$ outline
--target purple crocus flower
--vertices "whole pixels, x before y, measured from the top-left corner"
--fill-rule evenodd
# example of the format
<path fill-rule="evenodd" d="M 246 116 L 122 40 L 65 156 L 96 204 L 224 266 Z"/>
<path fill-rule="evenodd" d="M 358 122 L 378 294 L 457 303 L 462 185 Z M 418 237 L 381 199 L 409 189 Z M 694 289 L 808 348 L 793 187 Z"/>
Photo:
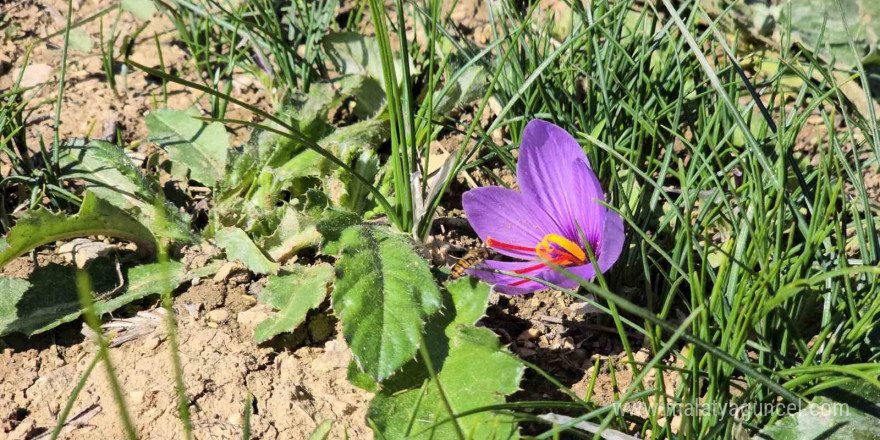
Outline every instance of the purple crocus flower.
<path fill-rule="evenodd" d="M 548 261 L 563 267 L 585 279 L 593 279 L 596 274 L 578 230 L 579 226 L 595 255 L 601 272 L 607 271 L 618 259 L 624 243 L 623 222 L 619 215 L 600 204 L 604 199 L 603 190 L 584 153 L 574 138 L 562 128 L 543 120 L 531 120 L 523 132 L 517 171 L 518 182 L 521 192 L 496 186 L 475 188 L 463 194 L 462 203 L 469 222 L 486 245 L 496 252 L 521 261 L 487 261 L 479 267 L 468 272 L 493 285 L 496 291 L 514 295 L 527 293 L 546 288 L 542 283 L 493 272 L 498 270 L 526 274 L 569 289 L 578 285 L 547 265 Z"/>

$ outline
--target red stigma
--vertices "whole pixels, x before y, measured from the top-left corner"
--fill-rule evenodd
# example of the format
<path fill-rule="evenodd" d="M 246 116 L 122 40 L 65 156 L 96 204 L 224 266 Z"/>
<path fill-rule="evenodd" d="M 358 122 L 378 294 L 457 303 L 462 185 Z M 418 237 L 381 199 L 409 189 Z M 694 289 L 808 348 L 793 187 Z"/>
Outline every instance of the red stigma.
<path fill-rule="evenodd" d="M 511 244 L 499 241 L 494 239 L 488 236 L 485 243 L 490 247 L 498 249 L 514 250 L 519 251 L 531 253 L 535 253 L 534 247 L 530 247 Z"/>

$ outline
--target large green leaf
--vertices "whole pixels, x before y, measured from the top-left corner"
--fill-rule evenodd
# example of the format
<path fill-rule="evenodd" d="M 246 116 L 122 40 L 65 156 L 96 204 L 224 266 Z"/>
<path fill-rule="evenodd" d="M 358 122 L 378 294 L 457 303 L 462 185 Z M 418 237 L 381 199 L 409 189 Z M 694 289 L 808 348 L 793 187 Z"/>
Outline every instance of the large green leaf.
<path fill-rule="evenodd" d="M 9 232 L 5 238 L 0 239 L 0 268 L 13 259 L 39 246 L 54 242 L 73 238 L 103 235 L 118 238 L 136 243 L 140 249 L 155 250 L 155 238 L 146 227 L 118 208 L 97 197 L 91 192 L 87 192 L 78 214 L 70 216 L 41 209 L 27 212 L 20 217 L 17 223 Z"/>
<path fill-rule="evenodd" d="M 121 7 L 136 17 L 142 20 L 149 20 L 158 10 L 152 0 L 121 0 Z"/>
<path fill-rule="evenodd" d="M 151 113 L 145 118 L 150 140 L 161 146 L 168 154 L 171 159 L 184 165 L 190 169 L 191 178 L 208 186 L 213 186 L 224 177 L 229 147 L 229 138 L 223 125 L 217 121 L 207 124 L 196 118 L 201 116 L 196 109 L 191 108 L 183 111 L 164 109 Z"/>
<path fill-rule="evenodd" d="M 479 99 L 484 95 L 489 83 L 489 76 L 483 67 L 476 65 L 470 65 L 455 73 L 455 81 L 450 83 L 442 89 L 435 92 L 433 100 L 436 114 L 447 114 L 455 108 Z"/>
<path fill-rule="evenodd" d="M 217 231 L 216 238 L 217 245 L 224 249 L 227 255 L 227 259 L 240 261 L 251 271 L 261 274 L 276 273 L 280 267 L 279 264 L 269 259 L 244 231 L 235 227 L 229 227 Z"/>
<path fill-rule="evenodd" d="M 328 264 L 323 263 L 311 267 L 299 266 L 285 267 L 286 274 L 270 277 L 267 286 L 259 296 L 259 300 L 279 310 L 277 315 L 269 318 L 258 325 L 255 330 L 254 338 L 257 343 L 262 343 L 281 333 L 293 330 L 305 320 L 308 311 L 319 306 L 328 295 L 328 285 L 332 280 L 334 275 L 333 268 Z"/>
<path fill-rule="evenodd" d="M 444 293 L 445 311 L 431 318 L 425 329 L 426 349 L 451 406 L 456 414 L 490 405 L 504 403 L 506 396 L 518 390 L 524 367 L 514 356 L 503 349 L 495 335 L 487 329 L 474 327 L 475 322 L 482 317 L 488 304 L 490 290 L 488 286 L 473 279 L 468 278 L 455 281 L 447 285 Z M 459 439 L 454 426 L 447 422 L 433 429 L 433 424 L 449 418 L 449 413 L 438 392 L 437 382 L 431 378 L 420 357 L 404 365 L 401 371 L 384 383 L 369 408 L 368 415 L 383 438 L 390 440 L 406 438 L 410 439 Z M 515 421 L 508 415 L 486 412 L 480 412 L 457 420 L 467 438 L 492 439 L 518 438 Z M 349 377 L 359 378 L 359 372 L 350 367 Z M 367 382 L 360 385 L 374 386 Z"/>
<path fill-rule="evenodd" d="M 336 265 L 337 278 L 332 297 L 335 312 L 342 318 L 344 334 L 360 367 L 378 382 L 386 379 L 416 354 L 426 319 L 440 310 L 441 296 L 427 265 L 414 251 L 410 242 L 405 236 L 392 232 L 388 227 L 356 226 L 344 231 L 340 239 L 342 254 Z"/>
<path fill-rule="evenodd" d="M 81 305 L 76 287 L 76 271 L 75 267 L 52 264 L 35 270 L 28 280 L 12 278 L 0 278 L 0 325 L 0 336 L 15 332 L 31 335 L 49 330 L 61 324 L 75 320 L 81 315 Z M 111 312 L 127 304 L 153 294 L 158 294 L 167 289 L 173 289 L 186 279 L 184 265 L 176 262 L 165 264 L 153 264 L 134 267 L 128 270 L 126 283 L 120 295 L 106 299 L 100 299 L 95 302 L 96 312 L 101 315 Z M 115 266 L 107 260 L 99 260 L 87 267 L 93 286 L 99 293 L 116 288 L 117 278 Z"/>
<path fill-rule="evenodd" d="M 87 144 L 81 140 L 75 140 L 65 145 L 60 158 L 63 174 L 69 179 L 76 179 L 82 181 L 88 190 L 100 198 L 125 211 L 143 223 L 156 237 L 182 241 L 192 241 L 194 238 L 189 226 L 189 218 L 174 206 L 167 202 L 161 190 L 156 183 L 147 178 L 143 173 L 128 157 L 121 148 L 104 141 L 91 141 Z"/>
<path fill-rule="evenodd" d="M 361 75 L 376 81 L 378 85 L 384 90 L 383 73 L 378 43 L 374 37 L 366 36 L 350 32 L 340 32 L 327 35 L 321 40 L 326 52 L 339 73 L 343 75 Z M 400 66 L 395 66 L 399 76 L 402 70 Z"/>
<path fill-rule="evenodd" d="M 791 38 L 810 50 L 818 49 L 818 55 L 827 61 L 834 61 L 838 67 L 849 69 L 855 68 L 857 59 L 862 59 L 876 53 L 878 44 L 880 44 L 880 19 L 877 14 L 880 10 L 877 0 L 800 0 L 791 2 L 789 15 L 789 6 L 782 7 L 779 23 L 786 27 L 791 22 Z M 850 34 L 856 51 L 854 55 L 850 42 Z M 842 7 L 844 15 L 842 17 L 837 3 Z"/>
<path fill-rule="evenodd" d="M 880 438 L 880 420 L 876 416 L 880 410 L 880 405 L 874 402 L 863 401 L 867 407 L 865 413 L 848 403 L 830 399 L 825 397 L 816 397 L 811 403 L 794 414 L 784 418 L 760 431 L 753 439 L 758 440 L 874 440 Z"/>
<path fill-rule="evenodd" d="M 521 363 L 510 354 L 503 352 L 496 336 L 489 329 L 457 324 L 451 331 L 448 356 L 436 378 L 442 386 L 451 407 L 456 414 L 486 406 L 505 403 L 504 396 L 517 392 L 523 369 Z M 425 439 L 442 440 L 459 438 L 451 422 L 444 423 L 432 429 L 434 424 L 450 417 L 440 396 L 436 382 L 431 379 L 424 388 L 418 387 L 402 391 L 383 390 L 376 395 L 369 408 L 368 417 L 373 420 L 384 438 L 389 440 L 402 439 Z M 487 412 L 482 412 L 457 419 L 459 425 L 468 438 L 481 439 L 505 439 L 518 438 L 518 433 L 512 416 Z"/>
<path fill-rule="evenodd" d="M 340 81 L 340 89 L 356 98 L 355 114 L 362 118 L 377 114 L 386 104 L 385 86 L 379 48 L 377 41 L 374 37 L 348 32 L 339 32 L 326 35 L 322 41 L 325 51 L 336 70 L 343 77 Z M 402 80 L 404 71 L 402 61 L 398 58 L 394 58 L 395 70 L 398 83 Z"/>

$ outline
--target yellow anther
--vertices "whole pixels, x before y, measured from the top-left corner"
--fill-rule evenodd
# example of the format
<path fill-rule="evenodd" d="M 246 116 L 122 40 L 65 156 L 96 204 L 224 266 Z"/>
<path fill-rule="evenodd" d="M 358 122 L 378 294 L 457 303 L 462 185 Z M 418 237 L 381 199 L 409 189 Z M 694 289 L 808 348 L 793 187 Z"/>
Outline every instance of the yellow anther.
<path fill-rule="evenodd" d="M 557 234 L 547 234 L 540 243 L 536 246 L 535 251 L 541 258 L 551 260 L 558 258 L 558 254 L 566 255 L 572 259 L 574 263 L 584 264 L 586 260 L 586 256 L 584 250 L 580 248 L 577 244 L 568 239 Z M 563 249 L 565 253 L 554 247 L 553 244 Z"/>

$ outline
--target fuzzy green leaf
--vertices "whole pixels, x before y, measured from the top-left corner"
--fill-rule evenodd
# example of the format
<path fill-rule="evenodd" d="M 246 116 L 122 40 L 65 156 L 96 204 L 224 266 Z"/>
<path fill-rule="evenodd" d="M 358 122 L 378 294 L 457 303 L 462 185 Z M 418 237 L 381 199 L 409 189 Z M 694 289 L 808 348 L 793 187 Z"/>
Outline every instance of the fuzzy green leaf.
<path fill-rule="evenodd" d="M 784 26 L 791 22 L 791 39 L 800 43 L 808 50 L 818 49 L 818 56 L 827 61 L 833 61 L 839 68 L 854 69 L 858 60 L 867 58 L 870 54 L 876 54 L 880 43 L 880 20 L 876 14 L 880 12 L 880 8 L 875 0 L 800 0 L 781 8 L 781 16 L 778 22 Z M 855 48 L 856 55 L 850 45 L 850 34 L 852 38 L 852 44 Z M 838 5 L 838 1 L 844 13 L 842 18 Z M 783 36 L 786 30 L 780 30 Z"/>
<path fill-rule="evenodd" d="M 434 101 L 435 114 L 447 114 L 455 108 L 479 99 L 484 95 L 489 83 L 489 77 L 484 68 L 477 65 L 470 65 L 458 74 L 454 81 L 439 91 L 435 92 Z"/>
<path fill-rule="evenodd" d="M 336 265 L 337 278 L 332 296 L 334 309 L 343 321 L 343 332 L 360 367 L 378 382 L 387 378 L 416 354 L 426 319 L 440 310 L 441 296 L 427 265 L 414 251 L 410 242 L 404 235 L 393 233 L 388 227 L 356 226 L 344 231 L 340 239 L 342 254 Z"/>
<path fill-rule="evenodd" d="M 759 440 L 870 440 L 880 438 L 880 419 L 865 413 L 853 406 L 824 397 L 817 397 L 810 404 L 796 413 L 784 418 L 765 428 L 752 439 Z M 870 411 L 876 413 L 880 408 L 876 403 L 868 402 L 872 407 Z"/>
<path fill-rule="evenodd" d="M 9 232 L 5 238 L 0 239 L 0 268 L 13 259 L 39 246 L 58 241 L 75 238 L 101 235 L 118 238 L 136 243 L 140 249 L 155 250 L 155 238 L 146 227 L 118 208 L 88 192 L 85 196 L 79 213 L 73 216 L 59 213 L 53 213 L 43 209 L 28 212 L 21 216 L 16 224 Z"/>
<path fill-rule="evenodd" d="M 504 396 L 517 392 L 523 369 L 521 363 L 509 354 L 503 352 L 496 336 L 488 329 L 462 325 L 454 326 L 453 336 L 450 340 L 448 355 L 437 377 L 445 392 L 451 407 L 456 414 L 481 407 L 505 402 Z M 431 429 L 433 424 L 449 418 L 449 414 L 439 394 L 436 382 L 431 379 L 424 388 L 416 387 L 401 392 L 386 390 L 379 392 L 371 403 L 368 413 L 383 437 L 389 440 L 402 439 L 427 439 L 442 440 L 459 438 L 453 426 L 448 422 Z M 482 412 L 457 419 L 460 427 L 472 439 L 507 439 L 518 438 L 516 424 L 511 416 L 486 412 Z M 412 428 L 407 429 L 412 419 Z"/>
<path fill-rule="evenodd" d="M 15 332 L 22 333 L 28 336 L 46 331 L 64 323 L 71 322 L 81 316 L 81 305 L 76 287 L 76 268 L 51 264 L 34 271 L 28 280 L 12 278 L 0 278 L 0 291 L 5 292 L 0 297 L 0 336 Z M 120 296 L 95 301 L 95 310 L 100 315 L 106 314 L 132 302 L 153 294 L 158 294 L 167 289 L 173 289 L 186 279 L 184 264 L 171 262 L 166 265 L 153 264 L 134 267 L 128 270 L 127 281 Z M 87 267 L 93 286 L 99 293 L 116 288 L 117 278 L 115 266 L 107 260 L 99 260 Z"/>
<path fill-rule="evenodd" d="M 121 8 L 129 12 L 134 16 L 142 20 L 149 20 L 158 11 L 152 0 L 121 0 Z"/>
<path fill-rule="evenodd" d="M 229 139 L 223 124 L 218 122 L 207 124 L 195 118 L 201 115 L 196 110 L 191 108 L 183 111 L 167 109 L 159 110 L 148 115 L 146 119 L 146 123 L 150 140 L 163 148 L 172 160 L 182 163 L 190 169 L 191 178 L 208 186 L 213 186 L 224 177 L 229 147 Z"/>
<path fill-rule="evenodd" d="M 384 89 L 383 73 L 378 44 L 374 38 L 350 32 L 340 32 L 327 35 L 322 40 L 325 50 L 339 73 L 343 75 L 362 75 L 377 81 L 378 85 Z M 398 65 L 397 73 L 402 70 Z"/>
<path fill-rule="evenodd" d="M 289 259 L 297 252 L 308 247 L 317 246 L 320 241 L 321 236 L 316 229 L 316 220 L 307 213 L 298 211 L 291 206 L 287 206 L 282 217 L 273 234 L 260 241 L 261 245 L 274 261 L 283 262 Z"/>
<path fill-rule="evenodd" d="M 484 316 L 488 303 L 491 291 L 488 285 L 480 282 L 471 277 L 457 279 L 446 286 L 447 291 L 451 296 L 455 310 L 454 318 L 447 330 L 447 334 L 452 326 L 460 324 L 467 325 L 473 325 Z"/>
<path fill-rule="evenodd" d="M 328 264 L 320 264 L 311 267 L 297 266 L 285 268 L 289 273 L 282 275 L 270 277 L 267 286 L 259 296 L 260 301 L 266 303 L 279 310 L 277 314 L 259 324 L 255 330 L 254 338 L 257 343 L 262 343 L 281 333 L 293 330 L 305 320 L 308 311 L 319 306 L 327 296 L 328 290 L 328 285 L 332 280 L 334 275 L 333 268 Z"/>
<path fill-rule="evenodd" d="M 81 180 L 87 189 L 98 197 L 123 210 L 140 221 L 158 238 L 166 238 L 178 241 L 191 242 L 194 238 L 189 226 L 189 218 L 174 206 L 167 202 L 161 190 L 156 183 L 147 178 L 139 168 L 128 157 L 121 148 L 104 141 L 92 141 L 87 144 L 81 140 L 74 140 L 66 145 L 60 157 L 60 161 L 64 174 L 70 179 Z"/>
<path fill-rule="evenodd" d="M 225 250 L 228 259 L 232 261 L 237 260 L 244 264 L 247 268 L 255 273 L 264 274 L 275 273 L 281 268 L 279 264 L 269 259 L 263 252 L 250 238 L 241 228 L 232 227 L 217 230 L 216 239 L 217 245 Z"/>
<path fill-rule="evenodd" d="M 81 53 L 89 53 L 95 45 L 90 35 L 82 28 L 75 28 L 70 30 L 69 39 L 69 47 Z"/>
<path fill-rule="evenodd" d="M 352 212 L 346 210 L 335 208 L 329 208 L 324 213 L 322 219 L 317 222 L 316 229 L 322 236 L 321 253 L 327 255 L 336 255 L 340 252 L 339 242 L 342 232 L 348 228 L 359 224 L 362 220 L 360 216 Z"/>

